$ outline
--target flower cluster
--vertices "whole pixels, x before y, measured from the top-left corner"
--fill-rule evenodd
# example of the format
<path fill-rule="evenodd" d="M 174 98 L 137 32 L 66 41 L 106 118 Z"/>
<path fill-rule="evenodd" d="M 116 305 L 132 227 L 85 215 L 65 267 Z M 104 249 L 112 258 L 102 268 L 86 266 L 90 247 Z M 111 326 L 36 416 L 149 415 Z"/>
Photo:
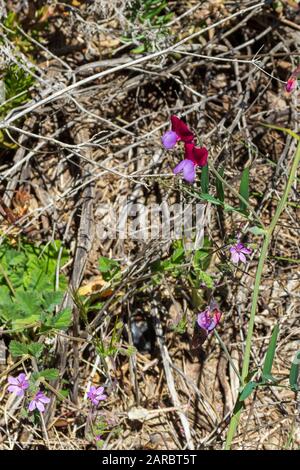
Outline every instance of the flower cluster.
<path fill-rule="evenodd" d="M 292 73 L 287 82 L 285 88 L 288 93 L 290 93 L 297 88 L 297 81 L 300 75 L 300 66 L 298 66 Z"/>
<path fill-rule="evenodd" d="M 181 119 L 173 115 L 171 118 L 172 130 L 167 131 L 162 137 L 162 144 L 167 149 L 172 149 L 178 141 L 182 141 L 184 143 L 185 151 L 184 159 L 174 168 L 173 173 L 175 174 L 182 173 L 185 180 L 189 183 L 194 183 L 196 176 L 196 166 L 202 167 L 207 164 L 208 154 L 206 147 L 196 147 L 195 142 L 195 135 Z"/>
<path fill-rule="evenodd" d="M 89 391 L 88 389 L 87 395 L 88 399 L 96 406 L 98 406 L 100 401 L 105 400 L 107 397 L 108 396 L 103 393 L 104 391 L 104 387 L 100 387 L 96 388 L 95 386 L 90 386 Z"/>
<path fill-rule="evenodd" d="M 8 377 L 8 391 L 20 397 L 23 397 L 25 393 L 29 386 L 29 382 L 27 379 L 25 374 L 21 373 L 16 378 L 12 376 Z M 36 409 L 41 412 L 41 413 L 45 411 L 45 404 L 49 403 L 50 399 L 40 390 L 38 390 L 30 402 L 28 408 L 29 411 L 33 411 Z"/>

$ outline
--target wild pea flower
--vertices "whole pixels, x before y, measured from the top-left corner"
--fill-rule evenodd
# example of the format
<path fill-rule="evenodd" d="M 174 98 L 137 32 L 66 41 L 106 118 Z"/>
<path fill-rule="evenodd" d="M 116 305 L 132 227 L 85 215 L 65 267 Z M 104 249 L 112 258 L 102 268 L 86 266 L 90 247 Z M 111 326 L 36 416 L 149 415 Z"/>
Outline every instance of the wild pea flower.
<path fill-rule="evenodd" d="M 41 412 L 43 412 L 45 411 L 45 407 L 44 405 L 50 402 L 50 400 L 43 392 L 39 390 L 29 404 L 28 408 L 30 412 L 36 409 L 37 409 Z"/>
<path fill-rule="evenodd" d="M 174 168 L 173 172 L 174 174 L 183 173 L 183 177 L 187 182 L 192 183 L 195 181 L 196 173 L 196 166 L 204 167 L 207 164 L 208 152 L 205 147 L 196 147 L 194 142 L 195 136 L 194 134 L 183 121 L 176 116 L 171 116 L 172 130 L 166 132 L 162 137 L 163 146 L 167 149 L 172 149 L 178 141 L 183 141 L 185 146 L 185 155 L 183 160 Z"/>
<path fill-rule="evenodd" d="M 174 168 L 173 173 L 177 174 L 182 172 L 184 178 L 187 182 L 192 183 L 195 181 L 196 173 L 196 166 L 204 167 L 207 163 L 208 157 L 208 152 L 206 148 L 202 147 L 198 148 L 192 143 L 185 143 L 185 158 Z"/>
<path fill-rule="evenodd" d="M 288 93 L 291 93 L 297 86 L 297 80 L 300 75 L 300 66 L 298 66 L 293 72 L 286 83 L 286 84 L 285 88 Z"/>
<path fill-rule="evenodd" d="M 24 391 L 29 387 L 29 383 L 26 379 L 26 374 L 22 373 L 15 378 L 11 376 L 8 377 L 8 384 L 9 382 L 8 390 L 9 392 L 14 393 L 18 396 L 24 396 Z"/>
<path fill-rule="evenodd" d="M 177 141 L 182 141 L 185 143 L 189 143 L 193 142 L 194 138 L 194 134 L 183 121 L 176 116 L 172 115 L 171 118 L 172 130 L 167 131 L 162 137 L 162 142 L 163 146 L 167 149 L 172 149 L 176 145 Z"/>
<path fill-rule="evenodd" d="M 237 264 L 240 260 L 242 263 L 246 263 L 246 256 L 244 255 L 248 255 L 252 253 L 252 250 L 248 248 L 242 243 L 239 240 L 237 243 L 230 248 L 231 257 L 231 261 L 235 264 Z"/>
<path fill-rule="evenodd" d="M 220 321 L 222 315 L 218 308 L 217 307 L 211 308 L 212 307 L 207 307 L 204 311 L 199 313 L 197 317 L 197 322 L 200 328 L 204 330 L 207 334 L 213 330 L 218 324 Z"/>
<path fill-rule="evenodd" d="M 101 400 L 105 400 L 107 397 L 107 395 L 103 394 L 104 390 L 104 387 L 100 387 L 96 388 L 95 386 L 90 386 L 90 388 L 88 392 L 87 391 L 87 396 L 92 403 L 97 406 Z"/>

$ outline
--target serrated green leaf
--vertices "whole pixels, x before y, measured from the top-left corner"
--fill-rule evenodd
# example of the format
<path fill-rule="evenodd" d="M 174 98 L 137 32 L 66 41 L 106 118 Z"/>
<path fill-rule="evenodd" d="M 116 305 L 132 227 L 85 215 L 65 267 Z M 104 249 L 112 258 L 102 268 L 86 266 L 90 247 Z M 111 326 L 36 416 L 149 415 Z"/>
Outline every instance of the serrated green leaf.
<path fill-rule="evenodd" d="M 37 313 L 40 309 L 40 298 L 36 292 L 30 291 L 26 291 L 19 289 L 15 292 L 15 296 L 14 301 L 19 311 L 23 314 L 27 316 L 36 315 Z"/>
<path fill-rule="evenodd" d="M 279 331 L 279 325 L 275 325 L 274 329 L 273 330 L 269 345 L 267 351 L 265 359 L 262 373 L 263 377 L 271 376 L 271 372 L 274 358 L 275 354 L 277 339 Z"/>
<path fill-rule="evenodd" d="M 48 381 L 55 380 L 59 377 L 59 373 L 58 369 L 52 368 L 48 368 L 50 369 L 45 369 L 41 371 L 38 373 L 38 377 L 42 377 L 46 380 Z"/>
<path fill-rule="evenodd" d="M 72 312 L 70 308 L 65 308 L 60 312 L 52 318 L 51 326 L 56 329 L 63 330 L 67 329 L 70 326 L 72 318 Z"/>
<path fill-rule="evenodd" d="M 40 343 L 34 342 L 35 343 L 30 343 L 28 346 L 28 353 L 36 358 L 39 358 L 41 355 L 44 349 L 44 345 Z"/>
<path fill-rule="evenodd" d="M 40 315 L 32 315 L 25 318 L 17 318 L 12 321 L 12 329 L 17 331 L 18 330 L 23 330 L 21 329 L 32 327 L 38 324 L 39 324 Z"/>
<path fill-rule="evenodd" d="M 241 180 L 239 192 L 240 196 L 244 198 L 247 203 L 249 203 L 249 167 L 248 167 L 243 170 Z M 248 211 L 247 206 L 243 201 L 240 201 L 239 204 L 240 210 L 245 213 Z"/>
<path fill-rule="evenodd" d="M 102 274 L 105 281 L 108 281 L 112 279 L 120 270 L 120 265 L 116 260 L 105 257 L 101 256 L 103 257 L 100 257 L 98 263 L 99 265 L 99 269 Z"/>
<path fill-rule="evenodd" d="M 63 291 L 52 291 L 44 293 L 43 298 L 43 308 L 48 312 L 52 312 L 55 307 L 60 305 L 63 299 L 64 293 Z"/>
<path fill-rule="evenodd" d="M 26 344 L 19 342 L 15 340 L 12 340 L 9 345 L 9 350 L 10 354 L 14 357 L 16 357 L 28 354 L 28 347 Z"/>
<path fill-rule="evenodd" d="M 247 383 L 247 384 L 244 388 L 239 397 L 239 401 L 242 402 L 252 394 L 252 393 L 258 385 L 256 382 L 252 381 L 251 381 Z"/>

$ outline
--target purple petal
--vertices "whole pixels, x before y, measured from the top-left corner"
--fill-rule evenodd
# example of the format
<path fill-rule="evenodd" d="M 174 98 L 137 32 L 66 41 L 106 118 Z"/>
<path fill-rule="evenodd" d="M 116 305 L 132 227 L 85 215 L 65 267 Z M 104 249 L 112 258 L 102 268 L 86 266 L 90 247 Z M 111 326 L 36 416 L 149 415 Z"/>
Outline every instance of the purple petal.
<path fill-rule="evenodd" d="M 50 402 L 50 399 L 46 396 L 45 395 L 39 398 L 39 402 L 45 403 L 45 404 Z"/>
<path fill-rule="evenodd" d="M 239 254 L 239 260 L 243 263 L 245 264 L 247 260 L 246 259 L 245 255 L 241 252 Z"/>
<path fill-rule="evenodd" d="M 24 391 L 18 386 L 14 385 L 10 385 L 7 390 L 12 393 L 14 393 L 18 396 L 22 396 L 24 395 Z"/>
<path fill-rule="evenodd" d="M 208 332 L 212 331 L 216 326 L 217 324 L 216 320 L 212 319 L 210 323 L 207 327 L 208 328 L 206 328 Z"/>
<path fill-rule="evenodd" d="M 237 264 L 239 261 L 239 253 L 235 250 L 233 251 L 231 251 L 231 261 L 235 264 Z"/>
<path fill-rule="evenodd" d="M 167 131 L 162 137 L 162 142 L 163 146 L 167 149 L 171 149 L 176 145 L 178 138 L 176 132 L 172 131 Z"/>
<path fill-rule="evenodd" d="M 36 401 L 34 400 L 32 400 L 29 405 L 28 407 L 29 411 L 33 411 L 36 407 Z"/>
<path fill-rule="evenodd" d="M 176 174 L 181 173 L 179 172 L 183 171 L 183 169 L 185 165 L 186 160 L 182 160 L 173 170 L 173 173 Z"/>
<path fill-rule="evenodd" d="M 98 395 L 102 395 L 104 391 L 104 387 L 98 387 L 96 390 L 97 397 Z"/>
<path fill-rule="evenodd" d="M 198 314 L 197 321 L 198 325 L 202 328 L 206 330 L 207 330 L 212 320 L 209 313 L 209 310 L 206 310 Z"/>
<path fill-rule="evenodd" d="M 26 375 L 25 373 L 21 373 L 20 375 L 19 373 L 18 380 L 20 382 L 24 382 L 26 379 Z"/>
<path fill-rule="evenodd" d="M 42 402 L 41 401 L 37 401 L 36 404 L 37 409 L 41 412 L 44 412 L 45 408 Z"/>
<path fill-rule="evenodd" d="M 244 246 L 240 251 L 241 251 L 241 253 L 247 254 L 247 255 L 252 253 L 252 250 Z"/>
<path fill-rule="evenodd" d="M 183 174 L 184 178 L 187 182 L 192 183 L 195 181 L 196 173 L 196 168 L 193 162 L 186 160 L 186 162 L 183 169 Z"/>
<path fill-rule="evenodd" d="M 98 400 L 106 400 L 107 399 L 107 395 L 103 394 L 104 395 L 98 396 Z"/>
<path fill-rule="evenodd" d="M 18 380 L 15 378 L 11 376 L 9 376 L 8 379 L 8 383 L 14 385 L 18 386 L 19 384 Z"/>

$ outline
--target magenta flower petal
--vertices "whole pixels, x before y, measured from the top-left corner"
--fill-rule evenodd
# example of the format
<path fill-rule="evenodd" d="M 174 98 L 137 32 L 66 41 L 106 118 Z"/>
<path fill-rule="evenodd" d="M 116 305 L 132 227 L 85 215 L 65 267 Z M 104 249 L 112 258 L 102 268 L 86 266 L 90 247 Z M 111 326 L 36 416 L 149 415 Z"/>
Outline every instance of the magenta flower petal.
<path fill-rule="evenodd" d="M 193 144 L 189 143 L 185 143 L 185 159 L 187 159 L 191 161 L 196 165 L 202 167 L 206 165 L 207 164 L 208 156 L 208 150 L 204 147 L 197 147 Z"/>
<path fill-rule="evenodd" d="M 194 147 L 194 151 L 193 151 L 195 163 L 199 166 L 202 167 L 206 165 L 208 160 L 208 150 L 204 147 L 199 147 L 201 148 Z"/>
<path fill-rule="evenodd" d="M 239 261 L 239 253 L 233 248 L 230 249 L 231 255 L 231 261 L 235 264 L 237 264 Z"/>
<path fill-rule="evenodd" d="M 187 159 L 195 163 L 194 160 L 194 149 L 195 145 L 192 143 L 186 143 L 185 146 L 185 159 Z"/>
<path fill-rule="evenodd" d="M 172 129 L 177 135 L 179 139 L 186 143 L 192 142 L 194 139 L 194 135 L 193 133 L 183 121 L 176 116 L 174 115 L 172 116 L 171 117 Z"/>
<path fill-rule="evenodd" d="M 162 142 L 163 146 L 167 149 L 172 149 L 176 144 L 179 139 L 177 135 L 174 131 L 167 131 L 162 137 Z"/>
<path fill-rule="evenodd" d="M 297 84 L 297 77 L 295 76 L 291 76 L 286 83 L 285 88 L 288 93 L 291 93 L 295 88 L 296 90 Z"/>

